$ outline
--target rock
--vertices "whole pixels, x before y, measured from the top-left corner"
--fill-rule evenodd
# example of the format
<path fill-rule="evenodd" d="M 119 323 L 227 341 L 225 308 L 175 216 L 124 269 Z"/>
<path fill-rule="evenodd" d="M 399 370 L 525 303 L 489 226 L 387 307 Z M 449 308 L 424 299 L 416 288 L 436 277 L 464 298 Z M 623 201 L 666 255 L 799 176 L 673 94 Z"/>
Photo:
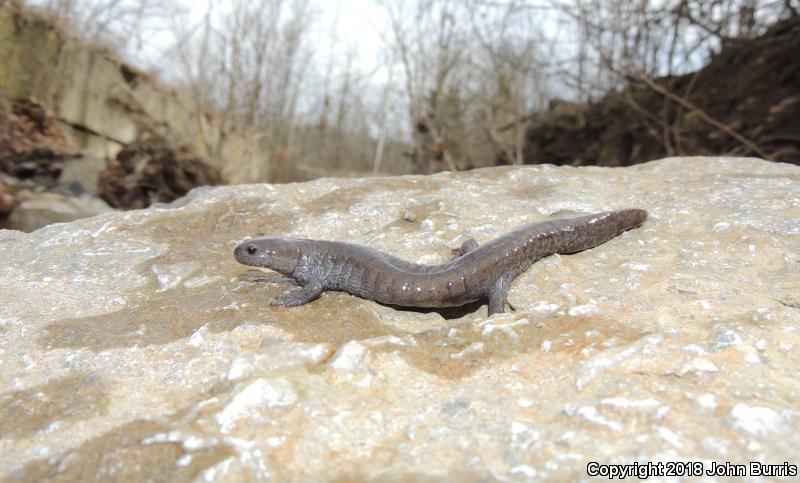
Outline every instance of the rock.
<path fill-rule="evenodd" d="M 17 199 L 18 203 L 5 222 L 0 222 L 0 227 L 11 230 L 17 230 L 25 232 L 31 232 L 52 223 L 64 223 L 113 211 L 103 200 L 89 195 L 77 196 L 70 196 L 53 192 L 35 193 L 28 191 L 17 192 Z"/>
<path fill-rule="evenodd" d="M 95 156 L 84 154 L 74 159 L 68 160 L 63 164 L 63 169 L 59 180 L 59 184 L 65 187 L 80 185 L 83 192 L 86 192 L 97 195 L 99 191 L 97 186 L 99 173 L 106 169 L 107 165 L 106 159 Z"/>
<path fill-rule="evenodd" d="M 32 232 L 0 231 L 3 266 L 0 277 L 0 479 L 30 480 L 53 479 L 291 480 L 440 479 L 463 480 L 586 480 L 587 463 L 694 461 L 706 465 L 753 461 L 798 464 L 800 310 L 792 301 L 799 300 L 800 167 L 736 158 L 673 158 L 622 169 L 539 166 L 492 168 L 454 174 L 362 179 L 323 179 L 301 184 L 199 188 L 174 203 L 123 213 L 114 212 Z M 440 263 L 469 235 L 482 243 L 532 220 L 638 206 L 651 212 L 647 224 L 586 252 L 543 259 L 512 283 L 510 301 L 517 311 L 486 318 L 486 305 L 443 311 L 398 310 L 341 293 L 325 293 L 317 301 L 295 308 L 271 307 L 267 302 L 284 288 L 274 274 L 237 265 L 231 250 L 245 237 L 262 233 L 352 241 L 385 250 L 409 260 Z"/>

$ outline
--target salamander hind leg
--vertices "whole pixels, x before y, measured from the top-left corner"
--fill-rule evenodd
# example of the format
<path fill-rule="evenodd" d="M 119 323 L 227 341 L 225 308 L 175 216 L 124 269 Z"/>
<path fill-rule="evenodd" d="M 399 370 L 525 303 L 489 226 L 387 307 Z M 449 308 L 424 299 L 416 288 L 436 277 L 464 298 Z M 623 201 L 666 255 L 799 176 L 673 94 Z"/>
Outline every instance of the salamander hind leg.
<path fill-rule="evenodd" d="M 285 307 L 302 305 L 312 301 L 319 297 L 323 290 L 322 284 L 317 280 L 313 280 L 304 286 L 286 291 L 275 298 L 270 304 L 274 306 L 281 306 Z"/>
<path fill-rule="evenodd" d="M 488 296 L 489 300 L 488 313 L 489 316 L 499 313 L 503 313 L 505 308 L 509 288 L 515 274 L 503 274 L 493 285 Z"/>
<path fill-rule="evenodd" d="M 473 238 L 469 238 L 464 241 L 460 247 L 451 250 L 454 256 L 454 259 L 462 256 L 472 250 L 473 250 L 479 246 L 478 242 Z"/>

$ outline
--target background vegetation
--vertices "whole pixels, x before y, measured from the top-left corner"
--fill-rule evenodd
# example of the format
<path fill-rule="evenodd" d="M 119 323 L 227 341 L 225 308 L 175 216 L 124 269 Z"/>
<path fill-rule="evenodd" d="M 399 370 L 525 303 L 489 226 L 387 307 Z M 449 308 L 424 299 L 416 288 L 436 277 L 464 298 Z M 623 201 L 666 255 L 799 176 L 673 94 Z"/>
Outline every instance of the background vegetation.
<path fill-rule="evenodd" d="M 660 77 L 684 74 L 700 69 L 729 41 L 755 38 L 777 20 L 798 15 L 793 1 L 719 0 L 387 0 L 362 2 L 371 8 L 356 12 L 349 3 L 337 9 L 309 0 L 210 0 L 200 9 L 172 0 L 45 0 L 37 4 L 89 40 L 109 45 L 185 91 L 200 110 L 215 112 L 224 131 L 241 133 L 266 146 L 272 165 L 304 165 L 356 171 L 420 172 L 462 169 L 504 162 L 525 163 L 525 134 L 532 112 L 547 108 L 554 98 L 578 102 L 594 101 L 633 82 L 645 84 Z M 371 12 L 372 33 L 345 31 L 343 18 Z M 377 39 L 379 46 L 365 45 L 365 40 Z M 377 52 L 376 58 L 365 58 L 364 51 Z"/>

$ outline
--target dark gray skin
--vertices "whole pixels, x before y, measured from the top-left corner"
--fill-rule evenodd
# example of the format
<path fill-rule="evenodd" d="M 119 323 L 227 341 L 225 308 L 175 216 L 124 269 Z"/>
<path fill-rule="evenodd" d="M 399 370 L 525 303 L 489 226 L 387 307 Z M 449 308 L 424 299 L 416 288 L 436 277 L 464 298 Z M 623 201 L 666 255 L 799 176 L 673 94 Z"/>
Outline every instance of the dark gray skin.
<path fill-rule="evenodd" d="M 279 295 L 271 304 L 281 306 L 298 306 L 314 300 L 325 290 L 343 291 L 367 299 L 398 306 L 435 308 L 458 306 L 489 298 L 488 315 L 504 312 L 510 283 L 537 260 L 555 253 L 564 254 L 574 253 L 597 246 L 625 231 L 641 225 L 647 219 L 647 212 L 640 209 L 625 209 L 571 218 L 543 221 L 527 225 L 481 246 L 472 238 L 464 242 L 453 260 L 441 265 L 431 266 L 412 263 L 368 247 L 349 243 L 318 240 L 277 237 L 256 238 L 244 241 L 234 251 L 235 259 L 242 264 L 271 269 L 291 278 L 301 286 Z"/>

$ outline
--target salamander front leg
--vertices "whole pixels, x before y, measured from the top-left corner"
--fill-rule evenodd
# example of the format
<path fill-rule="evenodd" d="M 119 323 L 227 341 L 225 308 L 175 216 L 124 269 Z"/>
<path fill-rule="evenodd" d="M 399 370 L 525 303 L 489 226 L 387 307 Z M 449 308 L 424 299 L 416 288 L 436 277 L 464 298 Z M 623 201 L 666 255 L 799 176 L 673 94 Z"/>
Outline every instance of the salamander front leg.
<path fill-rule="evenodd" d="M 276 297 L 270 304 L 274 306 L 281 306 L 285 307 L 302 305 L 312 301 L 319 297 L 323 290 L 322 284 L 317 280 L 312 280 L 307 284 L 299 288 L 289 290 Z"/>
<path fill-rule="evenodd" d="M 489 298 L 488 315 L 490 316 L 497 313 L 503 313 L 505 308 L 509 288 L 510 284 L 514 277 L 508 274 L 502 276 L 496 281 L 492 287 L 488 297 Z"/>
<path fill-rule="evenodd" d="M 472 250 L 473 250 L 479 246 L 478 242 L 473 238 L 469 238 L 463 242 L 460 248 L 453 249 L 451 250 L 454 256 L 454 259 L 462 256 Z"/>

